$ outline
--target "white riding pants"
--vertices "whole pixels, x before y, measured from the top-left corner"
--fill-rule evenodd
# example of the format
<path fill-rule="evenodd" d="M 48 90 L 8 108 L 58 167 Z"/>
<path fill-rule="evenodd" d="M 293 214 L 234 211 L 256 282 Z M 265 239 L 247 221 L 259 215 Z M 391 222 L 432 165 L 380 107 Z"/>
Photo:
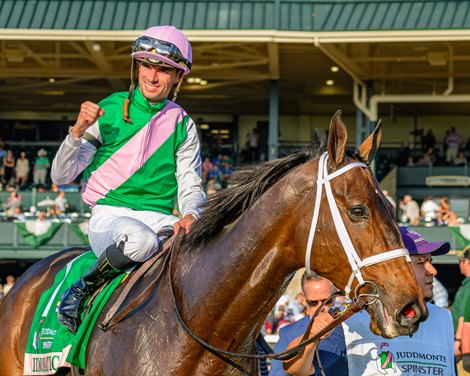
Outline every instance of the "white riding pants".
<path fill-rule="evenodd" d="M 122 241 L 125 242 L 123 254 L 137 262 L 143 262 L 153 255 L 159 248 L 160 241 L 156 233 L 165 226 L 172 226 L 180 219 L 176 216 L 164 214 L 152 211 L 137 211 L 123 207 L 117 207 L 102 205 L 96 205 L 92 210 L 92 214 L 89 225 L 88 234 L 91 247 L 98 258 L 111 244 L 117 244 Z"/>

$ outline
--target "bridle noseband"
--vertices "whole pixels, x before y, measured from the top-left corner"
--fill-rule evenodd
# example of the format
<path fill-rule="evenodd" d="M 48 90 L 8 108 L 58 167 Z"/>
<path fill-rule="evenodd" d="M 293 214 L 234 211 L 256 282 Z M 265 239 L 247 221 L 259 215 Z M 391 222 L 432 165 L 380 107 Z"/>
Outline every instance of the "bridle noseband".
<path fill-rule="evenodd" d="M 322 193 L 324 187 L 336 230 L 351 267 L 352 272 L 348 282 L 344 289 L 347 297 L 349 298 L 353 281 L 356 277 L 360 286 L 370 282 L 364 280 L 361 272 L 361 268 L 376 264 L 384 261 L 404 256 L 409 263 L 411 261 L 407 250 L 403 248 L 392 250 L 361 259 L 357 253 L 353 245 L 340 214 L 335 200 L 333 194 L 330 181 L 349 170 L 356 167 L 368 168 L 367 164 L 360 162 L 354 162 L 343 167 L 329 174 L 327 169 L 328 153 L 326 152 L 320 156 L 318 168 L 317 187 L 315 202 L 310 230 L 307 244 L 305 260 L 307 274 L 312 274 L 310 267 L 310 261 L 312 248 L 319 216 Z"/>

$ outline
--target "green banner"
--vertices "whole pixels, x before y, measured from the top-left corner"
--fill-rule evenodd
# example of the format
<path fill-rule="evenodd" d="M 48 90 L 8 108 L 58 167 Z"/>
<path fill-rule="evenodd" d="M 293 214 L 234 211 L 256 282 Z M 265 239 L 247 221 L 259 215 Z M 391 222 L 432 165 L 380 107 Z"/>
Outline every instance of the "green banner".
<path fill-rule="evenodd" d="M 48 242 L 52 238 L 62 225 L 62 222 L 48 222 L 40 223 L 36 221 L 27 221 L 23 222 L 14 222 L 20 234 L 26 242 L 26 243 L 35 248 L 38 248 Z M 34 225 L 38 224 L 38 226 Z"/>
<path fill-rule="evenodd" d="M 84 231 L 85 229 L 87 230 L 88 226 L 83 226 L 87 223 L 76 224 L 71 222 L 68 226 L 80 239 L 84 244 L 90 245 L 87 231 Z"/>
<path fill-rule="evenodd" d="M 459 226 L 450 226 L 448 227 L 452 234 L 455 238 L 458 243 L 464 248 L 470 245 L 470 225 L 461 225 Z"/>

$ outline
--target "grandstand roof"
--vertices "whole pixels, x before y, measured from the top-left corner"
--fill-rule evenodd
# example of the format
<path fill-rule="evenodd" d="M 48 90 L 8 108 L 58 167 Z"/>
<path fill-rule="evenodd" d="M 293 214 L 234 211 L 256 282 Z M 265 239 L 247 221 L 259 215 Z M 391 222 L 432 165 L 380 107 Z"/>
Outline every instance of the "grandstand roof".
<path fill-rule="evenodd" d="M 328 1 L 262 0 L 225 1 L 221 0 L 175 1 L 160 1 L 138 0 L 129 1 L 91 0 L 1 0 L 0 5 L 0 28 L 33 29 L 106 30 L 137 30 L 144 29 L 149 25 L 169 23 L 184 29 L 244 30 L 261 29 L 293 30 L 300 31 L 362 31 L 385 30 L 433 30 L 470 28 L 470 1 L 429 0 L 425 1 L 411 0 L 332 0 Z"/>
<path fill-rule="evenodd" d="M 332 114 L 338 107 L 353 115 L 356 107 L 353 102 L 353 81 L 359 81 L 375 92 L 388 95 L 463 96 L 470 94 L 470 1 L 408 0 L 331 0 L 327 1 L 295 0 L 196 1 L 100 0 L 0 0 L 0 117 L 28 116 L 25 111 L 49 113 L 74 117 L 79 104 L 84 100 L 98 100 L 116 90 L 127 90 L 129 83 L 129 59 L 130 45 L 142 29 L 155 24 L 173 24 L 185 30 L 192 43 L 194 60 L 191 77 L 199 77 L 208 82 L 205 86 L 187 83 L 183 85 L 179 102 L 192 113 L 267 114 L 269 103 L 269 81 L 280 79 L 280 114 Z M 470 114 L 470 105 L 450 102 L 443 105 L 417 103 L 394 106 L 394 115 Z M 342 69 L 334 74 L 329 70 L 335 64 Z M 334 86 L 326 86 L 326 79 L 334 80 Z"/>

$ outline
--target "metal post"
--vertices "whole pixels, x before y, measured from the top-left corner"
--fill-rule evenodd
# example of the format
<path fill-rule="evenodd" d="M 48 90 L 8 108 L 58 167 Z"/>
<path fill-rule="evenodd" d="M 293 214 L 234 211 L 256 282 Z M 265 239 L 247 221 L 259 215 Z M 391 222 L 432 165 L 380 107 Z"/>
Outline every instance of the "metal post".
<path fill-rule="evenodd" d="M 356 109 L 356 133 L 355 142 L 356 148 L 359 147 L 364 139 L 364 133 L 365 131 L 362 111 L 358 109 Z"/>
<path fill-rule="evenodd" d="M 278 143 L 279 133 L 279 89 L 278 80 L 270 80 L 270 88 L 269 111 L 269 122 L 268 151 L 268 159 L 273 160 L 278 158 L 278 153 L 279 141 Z"/>

